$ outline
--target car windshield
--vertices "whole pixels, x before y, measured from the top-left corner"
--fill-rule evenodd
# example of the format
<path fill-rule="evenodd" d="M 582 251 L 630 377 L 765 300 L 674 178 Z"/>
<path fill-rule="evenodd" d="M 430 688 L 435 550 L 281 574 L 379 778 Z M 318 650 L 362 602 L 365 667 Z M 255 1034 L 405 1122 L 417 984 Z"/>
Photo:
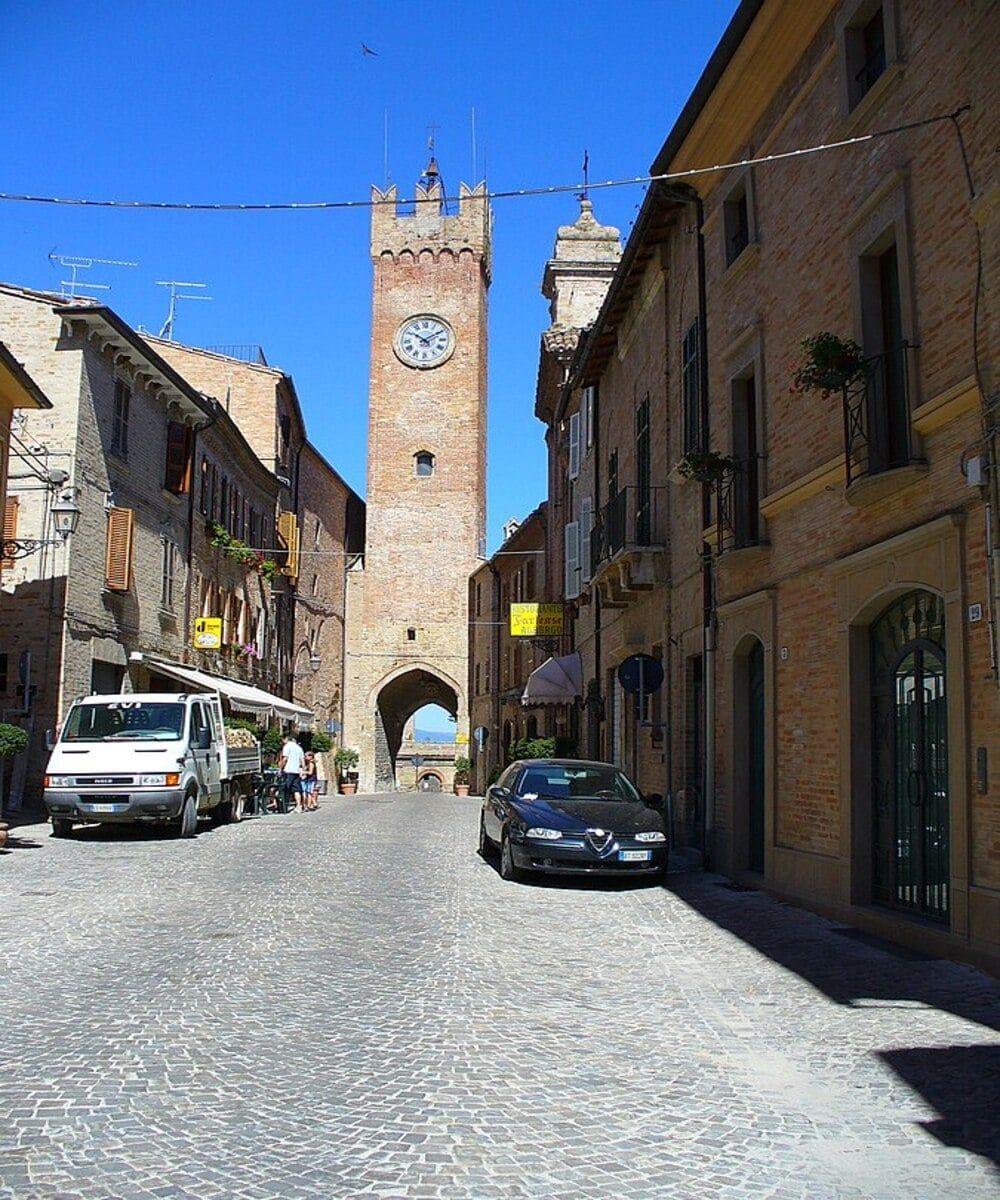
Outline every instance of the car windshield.
<path fill-rule="evenodd" d="M 611 765 L 593 764 L 532 764 L 526 768 L 516 791 L 522 798 L 569 799 L 579 798 L 634 802 L 640 799 L 638 792 L 625 775 Z"/>
<path fill-rule="evenodd" d="M 151 740 L 178 740 L 182 735 L 186 707 L 179 703 L 147 703 L 122 699 L 103 703 L 82 703 L 72 708 L 66 721 L 61 740 L 65 742 L 85 742 Z"/>

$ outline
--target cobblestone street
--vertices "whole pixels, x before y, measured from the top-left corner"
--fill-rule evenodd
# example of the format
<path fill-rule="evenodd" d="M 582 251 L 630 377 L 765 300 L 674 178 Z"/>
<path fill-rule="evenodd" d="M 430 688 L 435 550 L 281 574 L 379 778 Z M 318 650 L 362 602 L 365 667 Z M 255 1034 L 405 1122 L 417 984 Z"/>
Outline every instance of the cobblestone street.
<path fill-rule="evenodd" d="M 971 969 L 895 950 L 712 876 L 672 876 L 667 886 L 507 884 L 475 852 L 478 803 L 449 796 L 331 798 L 317 815 L 274 817 L 201 832 L 192 842 L 144 832 L 83 830 L 73 841 L 55 841 L 42 824 L 16 829 L 16 848 L 1 856 L 3 1069 L 0 1073 L 0 1197 L 120 1200 L 143 1197 L 330 1197 L 793 1198 L 997 1197 L 1000 987 Z"/>

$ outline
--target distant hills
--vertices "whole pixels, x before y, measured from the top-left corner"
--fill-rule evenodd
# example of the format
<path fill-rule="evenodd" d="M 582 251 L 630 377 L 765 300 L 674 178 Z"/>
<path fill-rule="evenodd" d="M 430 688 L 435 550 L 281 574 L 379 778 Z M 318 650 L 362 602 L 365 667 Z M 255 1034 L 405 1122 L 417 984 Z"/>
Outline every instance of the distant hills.
<path fill-rule="evenodd" d="M 455 742 L 455 732 L 453 729 L 445 731 L 432 731 L 416 729 L 414 735 L 415 742 L 420 743 L 427 743 L 450 744 Z"/>

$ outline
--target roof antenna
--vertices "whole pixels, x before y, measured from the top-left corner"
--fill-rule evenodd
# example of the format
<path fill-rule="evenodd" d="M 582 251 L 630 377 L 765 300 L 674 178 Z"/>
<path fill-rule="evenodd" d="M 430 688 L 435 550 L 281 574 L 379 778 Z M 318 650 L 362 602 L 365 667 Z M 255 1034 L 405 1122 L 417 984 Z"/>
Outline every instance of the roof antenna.
<path fill-rule="evenodd" d="M 53 251 L 48 255 L 49 261 L 70 272 L 70 280 L 60 280 L 61 296 L 71 301 L 77 298 L 78 289 L 110 290 L 110 285 L 82 281 L 77 277 L 80 270 L 88 270 L 95 264 L 125 267 L 138 267 L 138 262 L 78 256 L 61 255 Z"/>
<path fill-rule="evenodd" d="M 182 294 L 178 288 L 206 288 L 207 284 L 198 282 L 182 281 L 155 281 L 157 286 L 163 286 L 170 289 L 170 295 L 168 315 L 159 333 L 159 338 L 168 341 L 173 341 L 174 326 L 175 322 L 177 301 L 184 300 L 211 301 L 214 297 L 208 296 Z"/>

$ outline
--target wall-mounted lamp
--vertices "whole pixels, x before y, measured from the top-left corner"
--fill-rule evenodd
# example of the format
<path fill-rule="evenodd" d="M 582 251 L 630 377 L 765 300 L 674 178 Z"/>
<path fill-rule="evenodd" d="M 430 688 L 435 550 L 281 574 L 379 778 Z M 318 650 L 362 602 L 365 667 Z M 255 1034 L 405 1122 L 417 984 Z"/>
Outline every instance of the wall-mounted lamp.
<path fill-rule="evenodd" d="M 47 546 L 58 546 L 64 544 L 77 529 L 82 511 L 76 501 L 76 489 L 70 488 L 64 490 L 56 501 L 50 507 L 51 520 L 58 536 L 49 538 L 4 540 L 2 544 L 2 554 L 4 559 L 16 559 L 26 557 Z"/>

